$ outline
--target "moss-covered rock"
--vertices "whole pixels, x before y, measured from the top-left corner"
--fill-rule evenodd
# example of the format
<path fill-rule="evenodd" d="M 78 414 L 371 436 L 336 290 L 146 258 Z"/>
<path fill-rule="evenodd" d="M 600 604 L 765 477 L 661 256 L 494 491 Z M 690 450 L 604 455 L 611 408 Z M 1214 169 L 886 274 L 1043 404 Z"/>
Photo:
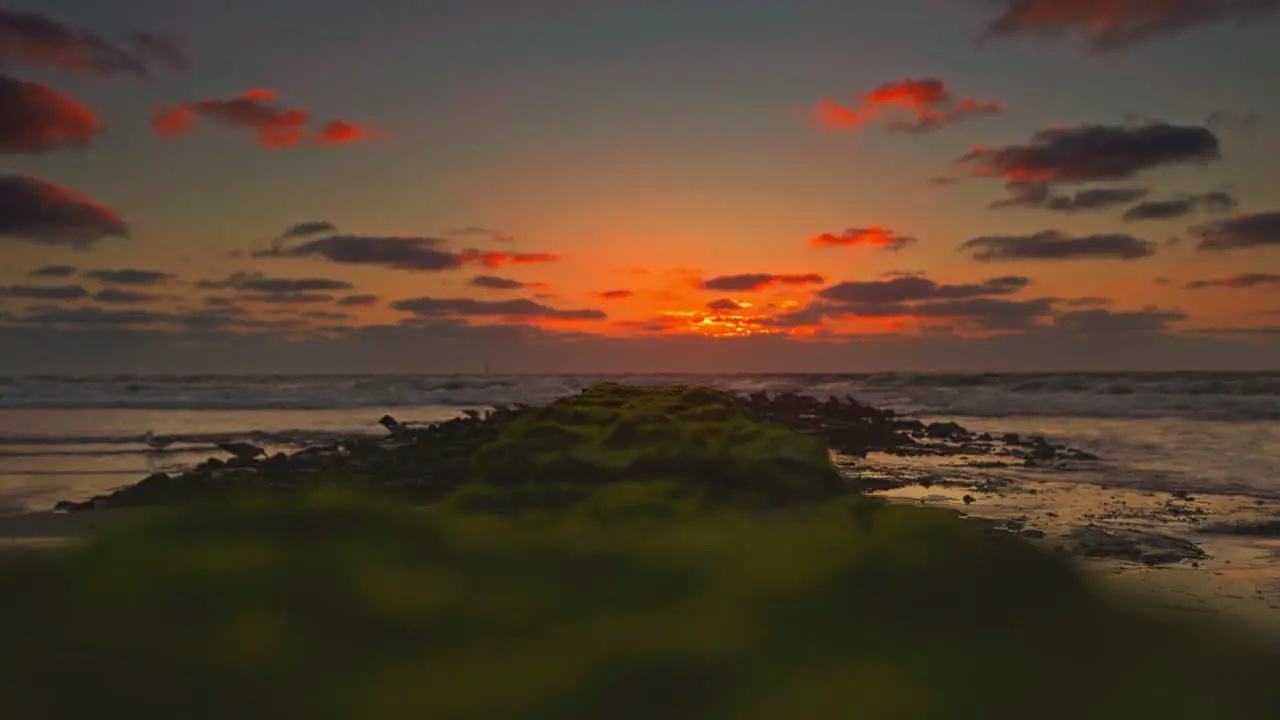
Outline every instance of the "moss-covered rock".
<path fill-rule="evenodd" d="M 497 439 L 481 448 L 474 460 L 474 479 L 481 484 L 504 486 L 528 485 L 555 488 L 623 482 L 681 481 L 713 497 L 761 496 L 775 502 L 831 497 L 842 492 L 843 484 L 822 441 L 782 427 L 752 421 L 743 402 L 731 395 L 706 388 L 681 386 L 635 387 L 609 383 L 588 388 L 581 393 L 529 411 L 505 427 Z"/>

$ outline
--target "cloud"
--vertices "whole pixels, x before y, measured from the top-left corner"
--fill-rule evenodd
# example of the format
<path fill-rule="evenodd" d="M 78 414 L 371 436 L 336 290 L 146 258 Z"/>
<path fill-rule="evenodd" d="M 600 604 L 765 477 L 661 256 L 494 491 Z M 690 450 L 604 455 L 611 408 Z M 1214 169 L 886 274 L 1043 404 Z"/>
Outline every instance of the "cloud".
<path fill-rule="evenodd" d="M 139 286 L 148 286 L 162 284 L 177 277 L 173 274 L 160 271 L 132 269 L 120 269 L 116 270 L 92 270 L 84 273 L 84 277 L 108 284 Z"/>
<path fill-rule="evenodd" d="M 728 298 L 722 298 L 707 303 L 706 307 L 711 310 L 734 311 L 750 308 L 750 304 Z"/>
<path fill-rule="evenodd" d="M 328 233 L 334 233 L 338 230 L 334 224 L 326 221 L 308 221 L 295 224 L 287 229 L 277 237 L 280 239 L 293 239 Z"/>
<path fill-rule="evenodd" d="M 88 297 L 88 292 L 81 285 L 39 286 L 26 286 L 18 285 L 5 287 L 0 286 L 0 298 L 18 298 L 48 300 L 76 300 Z"/>
<path fill-rule="evenodd" d="M 1240 22 L 1280 9 L 1280 0 L 999 0 L 1004 7 L 1000 15 L 990 22 L 982 35 L 982 40 L 1005 38 L 1018 35 L 1075 36 L 1089 49 L 1096 52 L 1116 51 L 1159 37 L 1180 33 L 1192 28 L 1232 21 Z"/>
<path fill-rule="evenodd" d="M 870 305 L 935 300 L 960 300 L 979 297 L 1000 296 L 1015 294 L 1030 284 L 1030 279 L 1020 276 L 1006 276 L 990 278 L 979 283 L 950 285 L 940 284 L 930 279 L 916 276 L 907 276 L 885 281 L 851 282 L 840 283 L 827 288 L 818 293 L 819 298 L 837 303 Z"/>
<path fill-rule="evenodd" d="M 735 291 L 757 291 L 779 285 L 788 285 L 792 286 L 816 284 L 820 285 L 826 282 L 823 276 L 816 274 L 801 274 L 785 275 L 753 273 L 747 274 L 720 276 L 701 282 L 698 287 L 704 290 Z"/>
<path fill-rule="evenodd" d="M 339 264 L 368 265 L 411 271 L 438 271 L 456 269 L 462 266 L 463 262 L 461 255 L 439 248 L 445 242 L 439 238 L 423 237 L 335 235 L 313 240 L 291 247 L 280 247 L 252 253 L 254 257 L 286 257 L 290 258 L 319 257 Z"/>
<path fill-rule="evenodd" d="M 324 311 L 309 311 L 302 313 L 302 316 L 307 318 L 330 321 L 342 321 L 351 319 L 350 315 L 342 312 Z"/>
<path fill-rule="evenodd" d="M 264 148 L 283 148 L 296 146 L 306 137 L 311 121 L 311 113 L 305 109 L 280 107 L 274 102 L 278 96 L 276 92 L 264 89 L 252 89 L 235 98 L 194 101 L 156 110 L 151 117 L 152 130 L 161 135 L 182 135 L 194 130 L 198 117 L 228 129 L 252 131 L 256 136 L 257 143 Z M 381 137 L 385 133 L 336 121 L 331 121 L 320 128 L 315 138 L 318 144 L 327 145 L 345 144 Z"/>
<path fill-rule="evenodd" d="M 338 300 L 335 304 L 342 307 L 362 307 L 376 305 L 381 299 L 375 295 L 349 295 Z"/>
<path fill-rule="evenodd" d="M 163 296 L 147 293 L 115 289 L 105 289 L 93 294 L 93 300 L 106 303 L 137 303 L 157 301 L 164 299 Z"/>
<path fill-rule="evenodd" d="M 975 176 L 1003 177 L 1010 182 L 1052 182 L 1077 183 L 1128 179 L 1141 172 L 1164 166 L 1185 163 L 1202 163 L 1220 160 L 1222 156 L 1218 137 L 1208 128 L 1197 126 L 1179 126 L 1161 122 L 1131 126 L 1084 125 L 1072 128 L 1055 128 L 1037 132 L 1028 144 L 997 147 L 977 147 L 962 157 L 958 164 Z"/>
<path fill-rule="evenodd" d="M 469 249 L 462 252 L 459 257 L 462 262 L 471 262 L 495 269 L 511 264 L 527 264 L 557 262 L 563 259 L 560 255 L 545 253 L 514 253 L 498 251 L 484 251 L 473 249 Z"/>
<path fill-rule="evenodd" d="M 32 277 L 53 277 L 64 278 L 73 275 L 76 271 L 76 267 L 68 265 L 46 265 L 31 271 L 28 275 Z"/>
<path fill-rule="evenodd" d="M 505 290 L 518 289 L 526 287 L 526 283 L 520 281 L 494 276 L 482 275 L 476 277 L 469 281 L 469 285 L 491 289 Z"/>
<path fill-rule="evenodd" d="M 819 102 L 812 111 L 817 125 L 834 130 L 848 129 L 862 125 L 887 113 L 905 114 L 909 117 L 892 120 L 889 126 L 890 132 L 926 133 L 960 122 L 971 117 L 1003 115 L 1003 104 L 998 101 L 955 97 L 944 81 L 934 78 L 921 79 L 908 79 L 886 83 L 875 89 L 860 96 L 854 108 L 829 99 Z"/>
<path fill-rule="evenodd" d="M 893 230 L 875 225 L 867 227 L 859 228 L 848 228 L 842 234 L 823 233 L 808 239 L 807 245 L 814 248 L 827 247 L 862 246 L 875 247 L 890 251 L 898 251 L 909 245 L 917 242 L 917 238 L 908 236 L 897 236 Z"/>
<path fill-rule="evenodd" d="M 0 154 L 41 154 L 63 147 L 86 147 L 103 130 L 103 124 L 96 114 L 75 99 L 39 83 L 23 81 L 0 75 Z"/>
<path fill-rule="evenodd" d="M 302 292 L 276 292 L 278 293 L 240 294 L 235 296 L 234 301 L 259 303 L 280 304 L 312 304 L 334 302 L 334 296 L 326 293 Z"/>
<path fill-rule="evenodd" d="M 124 237 L 128 235 L 128 227 L 117 214 L 92 202 L 89 198 L 36 178 L 21 176 L 0 176 L 0 237 L 8 237 L 40 245 L 63 245 L 82 250 L 87 249 L 103 239 L 112 236 Z"/>
<path fill-rule="evenodd" d="M 634 291 L 623 289 L 622 289 L 599 292 L 598 296 L 603 299 L 610 300 L 626 299 L 634 295 Z"/>
<path fill-rule="evenodd" d="M 520 318 L 603 320 L 608 317 L 600 310 L 560 310 L 525 299 L 517 299 L 501 301 L 487 301 L 457 298 L 453 299 L 426 297 L 399 301 L 390 304 L 393 309 L 411 313 L 418 317 L 478 316 Z"/>
<path fill-rule="evenodd" d="M 1147 196 L 1149 192 L 1147 188 L 1133 187 L 1117 187 L 1084 189 L 1068 195 L 1055 195 L 1048 182 L 1009 182 L 1006 186 L 1011 194 L 1010 198 L 994 202 L 988 207 L 995 209 L 1014 207 L 1036 208 L 1059 212 L 1071 213 L 1106 209 L 1114 206 L 1128 204 Z"/>
<path fill-rule="evenodd" d="M 1115 303 L 1112 299 L 1103 297 L 1089 296 L 1084 297 L 1063 299 L 1059 302 L 1069 307 L 1088 307 L 1107 306 Z"/>
<path fill-rule="evenodd" d="M 988 330 L 1017 330 L 1035 327 L 1040 319 L 1051 315 L 1053 311 L 1052 303 L 1047 299 L 1017 301 L 983 297 L 976 297 L 967 299 L 931 301 L 910 306 L 906 314 L 924 318 L 937 318 L 972 321 L 975 325 Z"/>
<path fill-rule="evenodd" d="M 1189 289 L 1219 288 L 1238 289 L 1266 286 L 1280 286 L 1280 275 L 1276 274 L 1256 273 L 1247 273 L 1220 279 L 1195 281 L 1188 283 L 1185 287 Z"/>
<path fill-rule="evenodd" d="M 1158 332 L 1166 330 L 1168 323 L 1187 319 L 1186 315 L 1179 311 L 1167 311 L 1150 309 L 1139 311 L 1115 312 L 1102 309 L 1091 309 L 1065 313 L 1055 318 L 1054 325 L 1056 330 L 1074 334 L 1092 335 Z"/>
<path fill-rule="evenodd" d="M 202 280 L 197 283 L 197 287 L 203 289 L 232 289 L 257 293 L 287 295 L 289 294 L 350 289 L 354 287 L 350 282 L 326 278 L 271 278 L 259 272 L 252 273 L 235 272 L 223 280 Z"/>
<path fill-rule="evenodd" d="M 1037 234 L 1022 236 L 985 236 L 972 239 L 962 244 L 959 250 L 972 252 L 973 259 L 980 261 L 1103 259 L 1134 260 L 1155 255 L 1155 244 L 1126 234 L 1095 235 L 1076 237 L 1054 230 L 1049 230 Z"/>
<path fill-rule="evenodd" d="M 446 234 L 458 236 L 479 236 L 486 237 L 499 242 L 511 242 L 515 240 L 513 236 L 495 229 L 479 226 L 468 226 L 447 231 Z"/>
<path fill-rule="evenodd" d="M 1131 208 L 1123 215 L 1123 219 L 1129 221 L 1176 219 L 1190 214 L 1198 210 L 1222 212 L 1234 210 L 1238 204 L 1235 198 L 1224 192 L 1215 191 L 1199 195 L 1187 195 L 1176 200 L 1143 202 Z"/>
<path fill-rule="evenodd" d="M 332 120 L 322 125 L 317 134 L 316 143 L 323 145 L 335 145 L 360 143 L 382 138 L 386 136 L 386 132 L 377 128 L 365 125 L 357 125 L 338 120 Z"/>
<path fill-rule="evenodd" d="M 1190 232 L 1199 238 L 1197 248 L 1203 251 L 1223 251 L 1280 245 L 1280 211 L 1241 215 L 1193 227 Z"/>
<path fill-rule="evenodd" d="M 144 78 L 151 77 L 153 63 L 183 72 L 188 69 L 190 61 L 184 49 L 172 38 L 153 33 L 135 33 L 118 42 L 109 40 L 93 32 L 69 26 L 41 14 L 0 9 L 0 68 L 20 64 L 48 66 L 78 75 L 102 77 L 122 73 Z"/>

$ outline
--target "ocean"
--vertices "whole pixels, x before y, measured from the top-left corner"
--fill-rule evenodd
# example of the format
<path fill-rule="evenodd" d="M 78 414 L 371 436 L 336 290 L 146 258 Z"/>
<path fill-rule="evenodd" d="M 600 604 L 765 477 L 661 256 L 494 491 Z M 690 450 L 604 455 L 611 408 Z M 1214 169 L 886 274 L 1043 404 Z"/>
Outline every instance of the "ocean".
<path fill-rule="evenodd" d="M 861 401 L 926 420 L 952 419 L 976 431 L 1042 434 L 1054 441 L 1094 452 L 1102 458 L 1095 468 L 1071 473 L 1065 479 L 1108 485 L 1280 498 L 1280 373 L 1112 373 L 962 374 L 894 373 L 833 375 L 471 376 L 129 376 L 0 378 L 0 514 L 47 509 L 60 499 L 84 499 L 134 482 L 152 472 L 176 472 L 218 453 L 215 442 L 249 440 L 273 449 L 290 450 L 341 436 L 384 433 L 375 421 L 388 412 L 403 422 L 429 422 L 458 416 L 465 409 L 512 403 L 543 404 L 605 379 L 640 384 L 697 383 L 733 391 L 793 392 L 821 397 L 851 395 Z M 161 452 L 148 447 L 142 439 L 148 430 L 176 441 Z"/>

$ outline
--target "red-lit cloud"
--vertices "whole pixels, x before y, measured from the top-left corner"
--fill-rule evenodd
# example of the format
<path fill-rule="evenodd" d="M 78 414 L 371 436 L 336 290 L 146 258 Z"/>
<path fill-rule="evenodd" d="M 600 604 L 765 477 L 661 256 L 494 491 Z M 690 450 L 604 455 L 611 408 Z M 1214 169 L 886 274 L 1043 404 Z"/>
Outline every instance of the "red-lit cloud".
<path fill-rule="evenodd" d="M 544 263 L 561 261 L 561 256 L 547 253 L 515 253 L 499 251 L 484 251 L 471 249 L 463 251 L 460 255 L 461 262 L 471 262 L 495 269 L 506 265 Z"/>
<path fill-rule="evenodd" d="M 334 145 L 358 143 L 369 141 L 383 137 L 385 133 L 378 129 L 370 127 L 347 123 L 339 120 L 332 120 L 321 126 L 315 139 L 316 144 L 327 145 Z"/>
<path fill-rule="evenodd" d="M 815 120 L 819 126 L 835 130 L 854 128 L 888 113 L 899 115 L 888 125 L 891 131 L 919 133 L 932 131 L 974 117 L 1003 115 L 1003 104 L 999 101 L 955 97 L 944 81 L 932 78 L 918 80 L 908 79 L 884 84 L 874 90 L 860 96 L 855 106 L 850 107 L 829 99 L 819 102 L 814 109 Z"/>
<path fill-rule="evenodd" d="M 915 237 L 896 235 L 893 230 L 875 225 L 863 228 L 848 228 L 842 234 L 824 233 L 810 238 L 807 242 L 808 246 L 815 248 L 830 247 L 861 246 L 876 247 L 891 251 L 899 251 L 908 245 L 918 242 Z"/>
<path fill-rule="evenodd" d="M 0 154 L 40 154 L 62 147 L 88 145 L 103 128 L 103 124 L 94 113 L 75 99 L 54 90 L 43 84 L 19 80 L 0 75 Z"/>
<path fill-rule="evenodd" d="M 1176 34 L 1196 26 L 1215 24 L 1231 20 L 1238 21 L 1280 9 L 1280 1 L 1274 0 L 999 0 L 1005 9 L 986 28 L 983 38 L 1001 38 L 1016 35 L 1076 35 L 1092 50 L 1101 52 L 1117 50 L 1160 36 Z"/>
<path fill-rule="evenodd" d="M 198 118 L 232 129 L 253 131 L 260 146 L 267 148 L 282 148 L 296 146 L 306 138 L 312 121 L 311 113 L 306 109 L 281 107 L 274 102 L 278 96 L 274 91 L 263 89 L 252 89 L 237 97 L 228 99 L 208 99 L 157 110 L 152 115 L 151 122 L 154 132 L 163 135 L 181 135 L 194 130 Z M 314 139 L 317 144 L 328 145 L 348 144 L 374 139 L 386 135 L 382 131 L 334 120 L 323 124 L 316 131 Z"/>
<path fill-rule="evenodd" d="M 826 281 L 823 276 L 816 274 L 802 274 L 786 275 L 755 273 L 720 276 L 701 282 L 696 286 L 704 290 L 733 291 L 749 292 L 762 290 L 779 285 L 797 286 L 806 285 L 824 285 Z"/>

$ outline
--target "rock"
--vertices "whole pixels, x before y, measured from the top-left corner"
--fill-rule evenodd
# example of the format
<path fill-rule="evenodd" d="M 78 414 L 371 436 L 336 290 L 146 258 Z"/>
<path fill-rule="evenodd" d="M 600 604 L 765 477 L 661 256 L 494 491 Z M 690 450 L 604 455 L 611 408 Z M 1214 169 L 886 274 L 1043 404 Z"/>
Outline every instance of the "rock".
<path fill-rule="evenodd" d="M 965 428 L 954 422 L 936 422 L 928 425 L 926 429 L 928 436 L 932 438 L 951 439 L 960 439 L 967 438 L 971 435 Z"/>
<path fill-rule="evenodd" d="M 1074 528 L 1067 536 L 1073 552 L 1084 557 L 1097 558 L 1109 558 L 1150 565 L 1168 564 L 1190 559 L 1203 560 L 1208 556 L 1198 545 L 1183 539 L 1145 531 L 1122 529 L 1106 529 L 1095 525 Z"/>
<path fill-rule="evenodd" d="M 1018 433 L 1005 433 L 1002 437 L 1003 442 L 1013 445 L 1017 445 L 1021 444 L 1021 439 Z"/>
<path fill-rule="evenodd" d="M 1042 539 L 1046 537 L 1046 533 L 1042 530 L 1036 529 L 1023 529 L 1020 534 L 1024 537 L 1031 539 Z"/>
<path fill-rule="evenodd" d="M 962 499 L 965 505 L 969 505 L 976 501 L 971 495 L 965 494 Z"/>

